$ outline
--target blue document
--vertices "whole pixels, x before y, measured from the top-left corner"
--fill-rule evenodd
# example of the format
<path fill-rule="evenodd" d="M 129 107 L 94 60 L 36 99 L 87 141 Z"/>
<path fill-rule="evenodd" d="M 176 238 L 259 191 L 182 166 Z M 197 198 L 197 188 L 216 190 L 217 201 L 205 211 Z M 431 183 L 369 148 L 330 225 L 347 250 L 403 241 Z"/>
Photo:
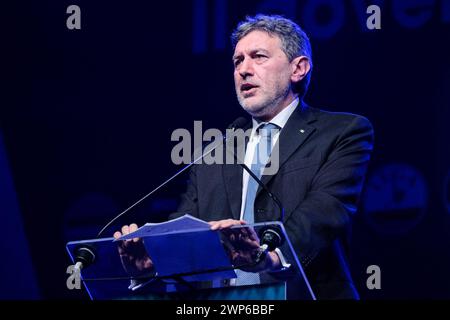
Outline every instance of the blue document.
<path fill-rule="evenodd" d="M 219 232 L 210 230 L 210 225 L 204 221 L 188 215 L 182 217 L 162 223 L 147 223 L 136 231 L 120 238 L 118 240 L 126 240 L 134 238 L 141 238 L 153 263 L 158 276 L 168 276 L 177 274 L 190 273 L 194 272 L 198 274 L 181 277 L 186 281 L 202 281 L 217 280 L 235 278 L 236 274 L 231 267 L 232 265 L 221 242 Z M 228 266 L 231 270 L 225 270 L 210 272 L 216 269 L 227 268 Z"/>

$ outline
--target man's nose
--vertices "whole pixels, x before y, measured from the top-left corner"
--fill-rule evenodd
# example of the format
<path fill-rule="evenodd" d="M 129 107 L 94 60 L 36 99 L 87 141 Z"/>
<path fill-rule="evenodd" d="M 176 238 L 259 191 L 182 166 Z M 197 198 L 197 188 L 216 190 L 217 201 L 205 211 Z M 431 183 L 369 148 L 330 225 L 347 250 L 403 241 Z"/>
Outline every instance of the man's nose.
<path fill-rule="evenodd" d="M 253 69 L 253 62 L 250 60 L 252 59 L 244 59 L 241 63 L 238 70 L 241 77 L 245 79 L 248 75 L 249 76 L 253 75 L 254 70 Z"/>

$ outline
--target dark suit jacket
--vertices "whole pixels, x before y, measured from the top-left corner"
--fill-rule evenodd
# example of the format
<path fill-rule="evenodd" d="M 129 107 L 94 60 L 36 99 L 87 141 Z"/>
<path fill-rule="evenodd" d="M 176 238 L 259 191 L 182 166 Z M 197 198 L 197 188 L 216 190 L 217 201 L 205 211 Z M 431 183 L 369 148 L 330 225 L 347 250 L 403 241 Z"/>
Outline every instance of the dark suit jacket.
<path fill-rule="evenodd" d="M 285 209 L 284 226 L 307 275 L 317 299 L 347 299 L 358 298 L 347 265 L 347 252 L 350 217 L 355 214 L 373 144 L 373 128 L 366 118 L 354 114 L 325 112 L 305 105 L 297 108 L 288 120 L 279 137 L 280 167 L 276 175 L 262 177 L 263 181 L 274 194 L 279 198 Z M 239 219 L 240 215 L 242 188 L 242 168 L 238 165 L 202 165 L 194 165 L 191 171 L 189 183 L 178 210 L 179 214 L 188 213 L 207 221 L 226 219 Z M 255 222 L 279 220 L 279 210 L 266 193 L 259 190 L 255 200 Z"/>

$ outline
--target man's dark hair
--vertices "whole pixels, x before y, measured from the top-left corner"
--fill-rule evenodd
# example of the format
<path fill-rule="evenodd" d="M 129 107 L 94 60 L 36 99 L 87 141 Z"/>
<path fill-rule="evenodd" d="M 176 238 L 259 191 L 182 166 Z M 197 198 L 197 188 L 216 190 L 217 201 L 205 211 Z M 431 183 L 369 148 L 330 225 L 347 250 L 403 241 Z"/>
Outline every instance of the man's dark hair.
<path fill-rule="evenodd" d="M 268 32 L 268 34 L 277 36 L 281 40 L 283 53 L 285 53 L 289 61 L 292 61 L 295 57 L 304 56 L 308 57 L 311 67 L 310 71 L 303 80 L 293 86 L 293 91 L 299 94 L 300 99 L 302 99 L 306 93 L 308 88 L 313 64 L 312 59 L 311 47 L 309 39 L 305 32 L 293 21 L 278 15 L 265 15 L 259 14 L 253 17 L 247 16 L 245 21 L 240 22 L 237 27 L 233 32 L 231 36 L 232 45 L 234 50 L 239 41 L 251 32 L 256 30 Z"/>

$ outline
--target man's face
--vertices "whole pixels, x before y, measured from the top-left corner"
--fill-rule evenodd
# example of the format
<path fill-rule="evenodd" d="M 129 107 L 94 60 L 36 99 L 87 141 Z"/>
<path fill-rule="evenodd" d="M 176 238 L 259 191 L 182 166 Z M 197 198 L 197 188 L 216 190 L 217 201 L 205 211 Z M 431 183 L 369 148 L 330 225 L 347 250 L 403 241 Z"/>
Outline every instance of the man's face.
<path fill-rule="evenodd" d="M 235 88 L 240 105 L 250 114 L 254 117 L 265 121 L 269 120 L 290 103 L 294 97 L 291 88 L 291 75 L 293 70 L 289 61 L 286 55 L 281 48 L 281 40 L 276 36 L 272 36 L 263 31 L 256 30 L 251 32 L 244 37 L 237 43 L 233 57 Z"/>

